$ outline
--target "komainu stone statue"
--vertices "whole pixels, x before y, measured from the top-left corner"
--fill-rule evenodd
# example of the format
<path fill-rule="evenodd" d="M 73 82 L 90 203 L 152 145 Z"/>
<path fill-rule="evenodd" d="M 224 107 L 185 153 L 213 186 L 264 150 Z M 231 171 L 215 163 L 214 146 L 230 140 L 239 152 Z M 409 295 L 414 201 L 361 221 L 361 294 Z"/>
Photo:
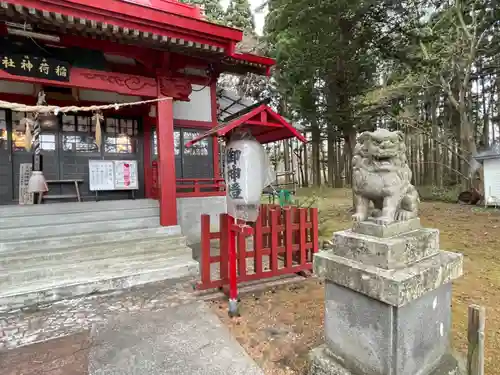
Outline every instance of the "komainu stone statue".
<path fill-rule="evenodd" d="M 386 225 L 396 221 L 403 221 L 418 217 L 419 196 L 417 190 L 411 183 L 412 173 L 407 163 L 406 150 L 403 133 L 399 131 L 392 132 L 385 129 L 379 129 L 373 132 L 363 132 L 358 138 L 352 161 L 353 173 L 353 189 L 355 208 L 354 221 L 366 221 L 370 216 L 374 218 L 376 223 Z M 370 210 L 370 202 L 373 202 L 374 209 Z"/>

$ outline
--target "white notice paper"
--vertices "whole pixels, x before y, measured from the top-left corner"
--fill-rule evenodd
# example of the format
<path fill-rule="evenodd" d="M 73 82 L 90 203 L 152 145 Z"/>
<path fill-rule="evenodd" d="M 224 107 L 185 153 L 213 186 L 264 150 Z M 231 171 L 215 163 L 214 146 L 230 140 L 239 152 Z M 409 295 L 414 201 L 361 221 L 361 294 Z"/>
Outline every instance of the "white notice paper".
<path fill-rule="evenodd" d="M 107 191 L 115 189 L 114 182 L 114 165 L 113 161 L 101 160 L 89 160 L 89 191 Z"/>

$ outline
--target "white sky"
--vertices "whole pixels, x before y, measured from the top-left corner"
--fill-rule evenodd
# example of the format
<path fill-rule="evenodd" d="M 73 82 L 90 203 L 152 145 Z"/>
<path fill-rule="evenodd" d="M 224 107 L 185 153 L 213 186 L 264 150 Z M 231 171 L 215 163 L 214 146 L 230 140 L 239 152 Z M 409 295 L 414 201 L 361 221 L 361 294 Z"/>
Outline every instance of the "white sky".
<path fill-rule="evenodd" d="M 265 16 L 268 10 L 264 10 L 264 11 L 260 13 L 256 13 L 255 10 L 256 9 L 263 4 L 265 0 L 249 0 L 254 16 L 256 28 L 256 32 L 260 35 L 262 35 L 263 25 L 264 27 Z M 220 0 L 221 4 L 223 5 L 224 9 L 227 8 L 228 4 L 229 4 L 229 0 Z"/>

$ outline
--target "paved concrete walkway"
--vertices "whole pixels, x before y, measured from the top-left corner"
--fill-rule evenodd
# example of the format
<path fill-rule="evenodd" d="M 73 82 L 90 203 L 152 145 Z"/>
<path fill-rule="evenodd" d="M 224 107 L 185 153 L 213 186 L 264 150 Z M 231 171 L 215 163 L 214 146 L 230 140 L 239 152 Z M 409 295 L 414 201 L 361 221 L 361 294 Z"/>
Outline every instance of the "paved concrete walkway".
<path fill-rule="evenodd" d="M 167 308 L 161 311 L 142 311 L 135 313 L 123 313 L 115 315 L 106 325 L 92 333 L 92 344 L 89 355 L 89 375 L 196 375 L 200 374 L 235 375 L 263 375 L 262 371 L 246 353 L 225 327 L 203 302 L 197 301 L 191 303 Z"/>
<path fill-rule="evenodd" d="M 167 282 L 132 288 L 127 291 L 82 297 L 0 315 L 0 374 L 49 375 L 167 375 L 173 374 L 192 375 L 202 374 L 233 375 L 263 375 L 260 369 L 246 353 L 207 305 L 197 297 L 192 288 L 192 279 L 173 285 Z"/>

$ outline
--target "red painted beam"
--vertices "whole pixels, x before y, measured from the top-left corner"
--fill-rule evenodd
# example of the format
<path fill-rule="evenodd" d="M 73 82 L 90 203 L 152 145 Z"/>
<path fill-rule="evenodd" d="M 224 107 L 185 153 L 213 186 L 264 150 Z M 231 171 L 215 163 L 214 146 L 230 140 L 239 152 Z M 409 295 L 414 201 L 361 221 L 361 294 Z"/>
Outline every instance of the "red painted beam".
<path fill-rule="evenodd" d="M 252 120 L 245 121 L 244 125 L 252 125 L 270 127 L 275 127 L 280 128 L 284 125 L 275 123 L 258 121 L 253 120 Z"/>
<path fill-rule="evenodd" d="M 179 119 L 174 119 L 174 127 L 185 128 L 201 129 L 205 130 L 210 129 L 213 127 L 212 122 L 204 121 L 191 120 Z"/>
<path fill-rule="evenodd" d="M 154 78 L 93 70 L 78 68 L 72 68 L 69 82 L 62 82 L 36 78 L 12 75 L 0 69 L 0 79 L 14 81 L 54 86 L 69 87 L 115 92 L 125 95 L 131 95 L 152 98 L 157 97 L 157 84 Z"/>
<path fill-rule="evenodd" d="M 230 54 L 232 58 L 238 61 L 245 62 L 250 62 L 263 65 L 265 68 L 265 73 L 268 77 L 270 75 L 270 71 L 271 67 L 275 65 L 276 61 L 273 59 L 268 57 L 251 54 L 245 53 L 236 53 L 234 52 Z"/>
<path fill-rule="evenodd" d="M 51 12 L 55 12 L 76 17 L 102 22 L 122 27 L 135 28 L 146 32 L 169 35 L 203 43 L 217 43 L 222 44 L 228 49 L 231 43 L 242 41 L 243 35 L 242 31 L 179 14 L 181 12 L 168 12 L 118 0 L 74 0 L 7 0 L 8 3 Z"/>

